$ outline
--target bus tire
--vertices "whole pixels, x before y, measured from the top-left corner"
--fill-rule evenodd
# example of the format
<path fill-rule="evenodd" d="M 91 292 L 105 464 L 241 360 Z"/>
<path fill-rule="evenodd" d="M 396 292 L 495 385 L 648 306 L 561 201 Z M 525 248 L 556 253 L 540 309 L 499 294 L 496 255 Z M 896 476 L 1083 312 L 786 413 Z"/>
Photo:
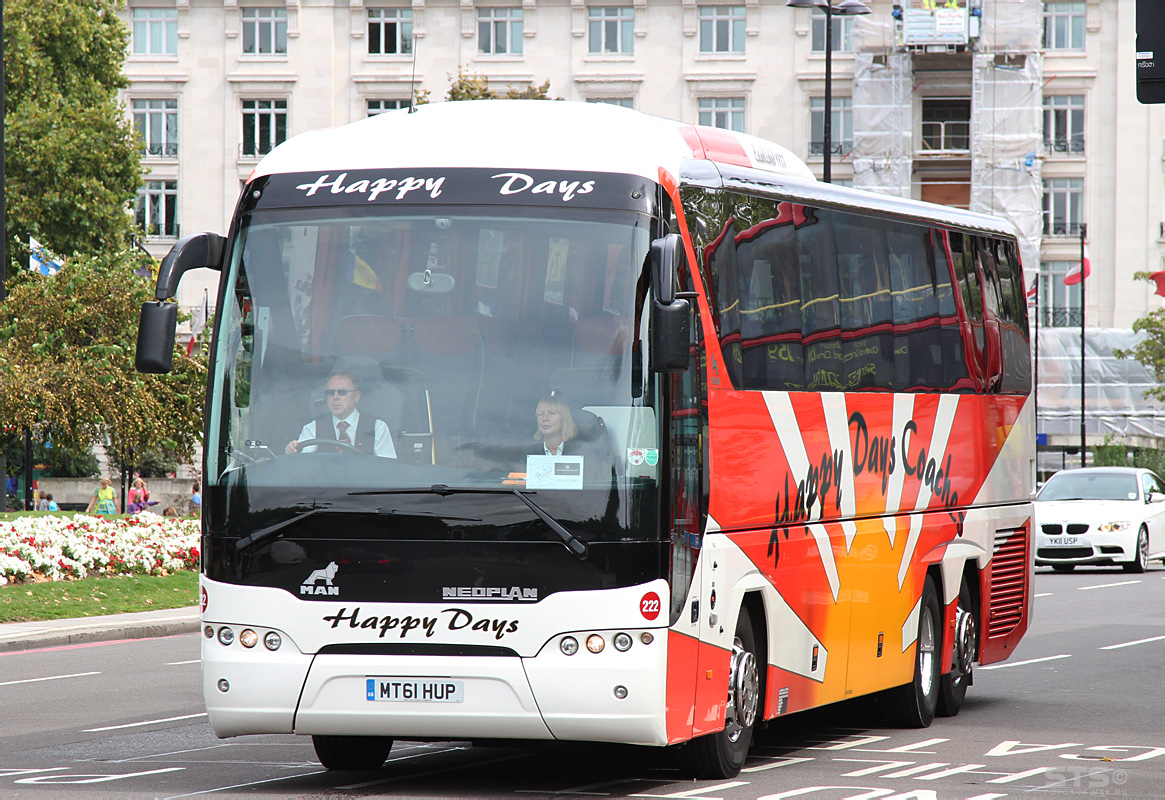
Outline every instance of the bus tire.
<path fill-rule="evenodd" d="M 386 737 L 364 736 L 312 735 L 315 751 L 323 766 L 330 770 L 377 770 L 384 764 L 393 744 L 393 739 Z"/>
<path fill-rule="evenodd" d="M 973 609 L 972 597 L 969 585 L 964 578 L 960 588 L 953 639 L 953 649 L 952 670 L 941 677 L 937 715 L 947 717 L 957 715 L 964 701 L 967 689 L 973 682 L 973 662 L 977 659 L 978 647 L 978 624 Z"/>
<path fill-rule="evenodd" d="M 760 679 L 755 636 L 750 615 L 746 607 L 742 606 L 739 613 L 732 652 L 724 730 L 692 740 L 687 747 L 689 764 L 698 778 L 721 779 L 735 777 L 744 765 L 751 743 L 760 709 Z"/>
<path fill-rule="evenodd" d="M 940 690 L 942 642 L 941 617 L 939 602 L 933 579 L 928 575 L 925 580 L 919 608 L 919 628 L 916 643 L 914 676 L 911 682 L 885 691 L 878 698 L 878 707 L 883 718 L 889 723 L 900 727 L 927 728 L 932 722 L 937 708 Z"/>

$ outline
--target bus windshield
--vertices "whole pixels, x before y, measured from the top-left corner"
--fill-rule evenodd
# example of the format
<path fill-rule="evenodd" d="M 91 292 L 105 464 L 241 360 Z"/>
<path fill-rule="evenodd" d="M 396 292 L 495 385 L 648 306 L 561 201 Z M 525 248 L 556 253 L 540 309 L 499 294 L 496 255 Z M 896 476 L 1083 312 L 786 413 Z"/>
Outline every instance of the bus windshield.
<path fill-rule="evenodd" d="M 619 517 L 622 530 L 633 512 L 625 494 L 653 485 L 658 454 L 655 415 L 643 368 L 636 299 L 650 237 L 650 217 L 639 213 L 572 209 L 569 216 L 544 209 L 462 206 L 436 209 L 321 208 L 257 211 L 244 216 L 231 251 L 213 367 L 206 475 L 212 488 L 295 489 L 296 506 L 367 493 L 446 487 L 453 489 L 516 488 L 536 494 L 551 515 L 571 520 Z"/>

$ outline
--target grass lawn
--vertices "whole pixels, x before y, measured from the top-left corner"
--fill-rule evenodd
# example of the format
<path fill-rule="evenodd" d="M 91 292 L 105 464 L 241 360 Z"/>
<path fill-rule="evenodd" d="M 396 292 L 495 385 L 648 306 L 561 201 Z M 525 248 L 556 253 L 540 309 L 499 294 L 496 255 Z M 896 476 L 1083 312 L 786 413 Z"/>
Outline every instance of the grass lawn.
<path fill-rule="evenodd" d="M 193 606 L 197 604 L 198 572 L 193 570 L 184 570 L 162 577 L 145 575 L 71 580 L 0 586 L 0 623 L 83 617 Z"/>

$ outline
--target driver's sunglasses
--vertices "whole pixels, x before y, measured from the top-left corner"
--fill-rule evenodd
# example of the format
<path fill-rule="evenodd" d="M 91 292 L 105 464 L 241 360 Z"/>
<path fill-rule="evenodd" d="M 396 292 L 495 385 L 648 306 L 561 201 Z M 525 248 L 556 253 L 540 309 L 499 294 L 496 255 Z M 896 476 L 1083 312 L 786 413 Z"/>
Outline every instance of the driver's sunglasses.
<path fill-rule="evenodd" d="M 328 396 L 337 396 L 344 397 L 348 395 L 351 390 L 347 389 L 326 389 L 324 393 Z"/>

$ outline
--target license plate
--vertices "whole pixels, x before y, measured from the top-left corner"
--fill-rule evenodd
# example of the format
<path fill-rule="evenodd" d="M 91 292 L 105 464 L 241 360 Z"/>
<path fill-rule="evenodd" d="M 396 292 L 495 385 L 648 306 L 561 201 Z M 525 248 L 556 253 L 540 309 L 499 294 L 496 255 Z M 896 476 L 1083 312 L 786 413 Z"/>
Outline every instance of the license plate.
<path fill-rule="evenodd" d="M 463 702 L 464 696 L 463 681 L 444 679 L 383 677 L 379 678 L 368 677 L 366 681 L 366 697 L 370 701 L 409 702 L 443 702 L 458 703 Z"/>
<path fill-rule="evenodd" d="M 1048 544 L 1052 546 L 1073 546 L 1078 544 L 1081 538 L 1077 537 L 1050 537 L 1047 541 Z"/>

